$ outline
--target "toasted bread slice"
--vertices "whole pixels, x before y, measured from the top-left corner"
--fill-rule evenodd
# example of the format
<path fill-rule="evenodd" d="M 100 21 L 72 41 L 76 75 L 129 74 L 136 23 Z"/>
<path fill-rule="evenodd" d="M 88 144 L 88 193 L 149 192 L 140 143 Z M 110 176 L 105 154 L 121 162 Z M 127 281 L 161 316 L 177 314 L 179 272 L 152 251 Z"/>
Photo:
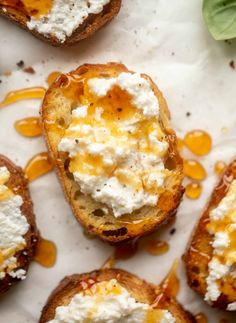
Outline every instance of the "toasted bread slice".
<path fill-rule="evenodd" d="M 58 38 L 55 34 L 49 33 L 49 34 L 37 31 L 36 28 L 32 29 L 28 27 L 28 24 L 31 19 L 31 12 L 35 13 L 39 9 L 43 8 L 36 8 L 41 4 L 37 4 L 35 9 L 33 3 L 29 4 L 29 8 L 25 7 L 24 2 L 22 1 L 15 1 L 5 0 L 0 3 L 0 15 L 7 17 L 9 19 L 38 38 L 47 42 L 54 46 L 65 46 L 74 44 L 84 39 L 89 37 L 98 30 L 114 18 L 118 13 L 120 9 L 121 5 L 121 0 L 112 0 L 103 6 L 103 10 L 98 13 L 90 13 L 86 19 L 80 24 L 75 28 L 71 36 L 67 36 L 62 40 Z M 60 18 L 58 24 L 58 30 L 63 23 Z M 43 15 L 39 18 L 41 19 L 45 16 Z"/>
<path fill-rule="evenodd" d="M 160 108 L 159 124 L 169 145 L 168 151 L 164 159 L 164 165 L 166 169 L 171 170 L 171 176 L 167 179 L 161 195 L 156 206 L 145 206 L 128 214 L 115 218 L 111 211 L 105 213 L 102 211 L 104 204 L 96 201 L 89 195 L 82 194 L 79 186 L 73 178 L 73 174 L 69 172 L 68 167 L 69 162 L 68 153 L 60 152 L 58 146 L 63 136 L 71 121 L 71 111 L 78 106 L 73 97 L 76 91 L 80 91 L 83 86 L 83 80 L 87 77 L 112 77 L 120 75 L 123 72 L 132 73 L 124 65 L 115 63 L 109 63 L 105 65 L 93 65 L 85 64 L 74 71 L 66 75 L 61 75 L 52 85 L 47 92 L 42 107 L 41 113 L 44 135 L 50 152 L 57 169 L 58 176 L 63 187 L 68 200 L 76 217 L 86 229 L 89 233 L 97 235 L 104 240 L 115 243 L 135 238 L 145 235 L 152 232 L 162 224 L 168 221 L 175 214 L 183 193 L 182 181 L 183 177 L 183 169 L 182 160 L 177 150 L 176 137 L 175 132 L 170 128 L 169 119 L 169 113 L 166 102 L 162 94 L 150 78 L 146 74 L 141 76 L 151 84 L 152 91 L 158 99 Z M 115 107 L 111 108 L 116 111 Z"/>
<path fill-rule="evenodd" d="M 142 280 L 136 276 L 120 269 L 104 269 L 95 271 L 81 275 L 77 274 L 70 276 L 64 278 L 52 293 L 48 299 L 46 304 L 43 309 L 39 323 L 45 323 L 54 319 L 57 306 L 64 306 L 68 305 L 73 297 L 84 290 L 89 288 L 92 284 L 116 279 L 119 284 L 126 289 L 137 302 L 143 303 L 151 305 L 155 309 L 161 309 L 169 311 L 175 319 L 176 323 L 196 322 L 194 318 L 189 312 L 185 311 L 181 305 L 174 299 L 167 296 L 159 287 Z"/>
<path fill-rule="evenodd" d="M 209 274 L 208 266 L 213 256 L 213 248 L 212 244 L 213 240 L 213 236 L 208 232 L 207 227 L 210 221 L 209 215 L 211 211 L 215 209 L 226 195 L 233 180 L 236 179 L 236 159 L 228 167 L 213 192 L 194 233 L 189 246 L 184 257 L 186 266 L 188 282 L 189 286 L 205 298 L 207 291 L 207 278 Z M 236 278 L 224 283 L 224 292 L 222 292 L 216 301 L 209 302 L 211 306 L 223 309 L 227 309 L 229 304 L 236 302 Z"/>
<path fill-rule="evenodd" d="M 29 194 L 28 187 L 28 183 L 21 168 L 13 164 L 9 159 L 2 155 L 0 155 L 0 167 L 6 167 L 10 174 L 10 177 L 8 181 L 5 185 L 15 194 L 13 195 L 19 195 L 23 199 L 23 203 L 20 208 L 22 215 L 24 215 L 29 225 L 29 228 L 25 235 L 23 236 L 25 240 L 25 245 L 22 249 L 10 255 L 17 258 L 16 266 L 13 271 L 16 272 L 19 270 L 24 270 L 24 277 L 28 269 L 29 264 L 33 257 L 35 252 L 35 249 L 38 238 L 38 232 L 36 226 L 33 210 L 33 205 Z M 5 277 L 0 280 L 0 295 L 7 291 L 14 284 L 24 278 L 16 277 L 12 277 L 10 274 L 6 273 Z M 3 237 L 0 236 L 0 242 L 4 240 Z M 0 257 L 1 255 L 1 245 L 0 247 Z"/>

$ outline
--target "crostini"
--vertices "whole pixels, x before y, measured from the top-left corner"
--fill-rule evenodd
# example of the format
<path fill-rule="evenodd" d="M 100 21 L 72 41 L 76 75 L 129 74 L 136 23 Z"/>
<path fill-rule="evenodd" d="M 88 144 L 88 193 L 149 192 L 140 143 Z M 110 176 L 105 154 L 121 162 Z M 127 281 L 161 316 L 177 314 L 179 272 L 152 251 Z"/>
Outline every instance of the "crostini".
<path fill-rule="evenodd" d="M 33 213 L 33 207 L 28 190 L 28 183 L 21 168 L 18 167 L 12 163 L 9 159 L 4 156 L 0 155 L 0 295 L 7 291 L 9 288 L 17 282 L 25 279 L 29 264 L 35 252 L 35 249 L 38 238 L 38 234 Z"/>
<path fill-rule="evenodd" d="M 135 322 L 143 323 L 147 322 L 160 323 L 192 323 L 196 321 L 191 314 L 184 310 L 174 299 L 169 297 L 157 286 L 150 284 L 134 275 L 119 269 L 104 269 L 81 275 L 78 274 L 67 277 L 62 280 L 59 285 L 52 293 L 43 309 L 39 323 L 47 323 L 92 322 Z"/>
<path fill-rule="evenodd" d="M 175 214 L 183 193 L 182 181 L 183 177 L 183 169 L 182 160 L 177 149 L 176 136 L 169 123 L 169 113 L 166 102 L 161 93 L 153 82 L 148 76 L 129 71 L 123 64 L 110 63 L 105 65 L 93 65 L 85 64 L 69 74 L 60 76 L 52 85 L 46 93 L 42 107 L 41 114 L 43 129 L 47 144 L 68 200 L 77 219 L 81 222 L 88 232 L 96 234 L 104 240 L 114 243 L 142 236 L 153 231 Z"/>
<path fill-rule="evenodd" d="M 55 46 L 70 45 L 76 43 L 81 40 L 87 38 L 115 17 L 119 12 L 121 4 L 121 0 L 93 0 L 89 1 L 85 0 L 70 0 L 66 1 L 60 0 L 29 1 L 21 0 L 17 1 L 13 0 L 4 0 L 0 2 L 0 14 L 8 18 L 37 37 Z"/>
<path fill-rule="evenodd" d="M 230 311 L 236 311 L 236 274 L 235 270 L 236 266 L 236 160 L 230 164 L 213 192 L 209 202 L 194 233 L 189 247 L 185 255 L 185 259 L 189 286 L 199 293 L 209 305 Z"/>

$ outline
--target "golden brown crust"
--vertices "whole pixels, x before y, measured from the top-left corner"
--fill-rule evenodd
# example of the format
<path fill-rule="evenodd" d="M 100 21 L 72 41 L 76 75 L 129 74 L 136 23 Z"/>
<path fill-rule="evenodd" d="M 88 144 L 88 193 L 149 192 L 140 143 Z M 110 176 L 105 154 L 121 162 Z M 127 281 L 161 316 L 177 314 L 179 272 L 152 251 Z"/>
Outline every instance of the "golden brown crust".
<path fill-rule="evenodd" d="M 28 271 L 29 264 L 33 257 L 35 252 L 36 245 L 38 238 L 38 233 L 35 221 L 33 210 L 33 204 L 30 197 L 28 189 L 28 182 L 24 175 L 22 169 L 11 162 L 6 156 L 0 155 L 0 167 L 6 166 L 10 174 L 10 178 L 7 184 L 8 187 L 13 190 L 16 195 L 20 195 L 22 197 L 23 201 L 21 208 L 22 213 L 26 218 L 30 226 L 28 231 L 24 237 L 26 241 L 26 245 L 24 249 L 18 252 L 15 256 L 18 260 L 18 265 L 17 269 L 20 268 Z M 7 274 L 4 279 L 0 280 L 0 295 L 7 291 L 10 287 L 19 281 L 20 279 L 14 278 Z"/>
<path fill-rule="evenodd" d="M 57 148 L 62 136 L 57 129 L 51 128 L 50 124 L 57 124 L 62 118 L 65 128 L 69 125 L 71 113 L 71 102 L 67 105 L 67 101 L 63 107 L 59 106 L 62 100 L 69 100 L 62 95 L 61 87 L 67 86 L 68 79 L 94 71 L 101 74 L 108 73 L 111 75 L 129 71 L 124 65 L 115 63 L 109 63 L 105 65 L 95 65 L 85 64 L 67 75 L 63 75 L 55 81 L 46 93 L 41 112 L 44 135 L 53 160 L 55 161 L 57 173 L 67 198 L 76 217 L 86 229 L 89 233 L 98 235 L 102 239 L 111 243 L 115 243 L 124 241 L 142 236 L 151 233 L 174 216 L 182 197 L 183 191 L 182 183 L 183 175 L 183 169 L 182 160 L 177 150 L 176 136 L 174 131 L 169 127 L 169 111 L 165 100 L 162 94 L 150 78 L 145 75 L 141 75 L 149 80 L 155 93 L 158 98 L 160 107 L 160 123 L 169 144 L 168 158 L 166 158 L 165 163 L 166 167 L 174 170 L 173 175 L 168 180 L 167 186 L 168 188 L 160 197 L 157 207 L 145 207 L 131 214 L 122 216 L 118 219 L 111 215 L 96 216 L 101 210 L 101 205 L 97 203 L 90 197 L 84 195 L 80 192 L 78 186 L 70 175 L 67 168 L 67 154 L 59 153 Z"/>
<path fill-rule="evenodd" d="M 191 314 L 183 309 L 181 305 L 177 303 L 174 299 L 168 297 L 160 288 L 141 279 L 125 271 L 118 269 L 102 269 L 81 275 L 77 274 L 66 277 L 60 282 L 58 286 L 51 294 L 48 299 L 46 304 L 43 309 L 39 323 L 46 323 L 54 318 L 56 309 L 59 306 L 68 305 L 72 297 L 76 294 L 87 288 L 94 283 L 104 281 L 108 281 L 115 278 L 138 302 L 146 303 L 160 309 L 165 309 L 171 312 L 175 318 L 177 323 L 188 323 L 195 322 L 195 320 Z"/>
<path fill-rule="evenodd" d="M 208 232 L 206 227 L 209 220 L 209 214 L 212 209 L 216 208 L 222 199 L 226 194 L 231 183 L 236 177 L 236 160 L 234 160 L 228 167 L 215 188 L 195 230 L 194 231 L 192 238 L 184 257 L 185 261 L 188 281 L 189 286 L 197 292 L 203 297 L 205 296 L 207 287 L 206 283 L 206 279 L 208 275 L 208 264 L 212 257 L 213 249 L 211 245 L 212 237 Z M 217 307 L 222 309 L 226 309 L 228 304 L 236 300 L 236 298 L 230 301 L 226 295 L 221 294 L 217 301 L 212 304 L 213 307 Z"/>
<path fill-rule="evenodd" d="M 16 9 L 0 5 L 0 15 L 4 16 L 35 36 L 40 39 L 49 43 L 54 46 L 67 46 L 72 45 L 76 43 L 93 35 L 96 31 L 100 29 L 113 19 L 118 13 L 120 9 L 121 5 L 121 0 L 112 0 L 106 5 L 105 5 L 102 12 L 98 14 L 90 14 L 86 20 L 75 30 L 71 36 L 66 38 L 65 42 L 60 42 L 57 38 L 52 36 L 48 37 L 47 36 L 37 32 L 36 30 L 30 30 L 27 26 L 27 22 L 29 19 L 26 14 L 23 13 Z"/>

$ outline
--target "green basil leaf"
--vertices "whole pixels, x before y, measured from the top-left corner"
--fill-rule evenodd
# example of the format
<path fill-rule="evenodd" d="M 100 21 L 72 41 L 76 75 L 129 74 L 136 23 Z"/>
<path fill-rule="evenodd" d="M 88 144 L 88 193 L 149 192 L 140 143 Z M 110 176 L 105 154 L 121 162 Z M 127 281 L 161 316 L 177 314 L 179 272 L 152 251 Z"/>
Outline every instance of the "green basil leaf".
<path fill-rule="evenodd" d="M 236 0 L 203 0 L 203 15 L 209 30 L 213 37 L 217 40 L 224 40 L 229 39 L 236 38 Z"/>

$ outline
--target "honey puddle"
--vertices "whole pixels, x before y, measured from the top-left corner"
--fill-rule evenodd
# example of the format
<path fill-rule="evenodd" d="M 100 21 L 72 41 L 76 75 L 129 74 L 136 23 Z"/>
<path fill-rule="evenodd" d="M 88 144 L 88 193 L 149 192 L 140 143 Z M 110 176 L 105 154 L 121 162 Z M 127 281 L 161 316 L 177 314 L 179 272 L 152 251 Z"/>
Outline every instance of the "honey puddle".
<path fill-rule="evenodd" d="M 4 107 L 11 104 L 15 103 L 22 100 L 35 99 L 42 99 L 44 96 L 46 91 L 45 88 L 41 87 L 34 87 L 30 88 L 27 88 L 19 90 L 9 92 L 6 96 L 2 102 L 0 102 L 0 108 Z"/>
<path fill-rule="evenodd" d="M 200 183 L 196 182 L 191 182 L 193 183 L 189 183 L 185 188 L 185 192 L 186 196 L 190 199 L 195 199 L 199 198 L 202 192 L 202 185 Z"/>
<path fill-rule="evenodd" d="M 44 267 L 49 267 L 47 268 L 54 266 L 54 265 L 56 261 L 57 254 L 57 250 L 55 244 L 51 241 L 41 238 L 40 238 L 37 244 L 36 251 L 36 253 L 34 257 L 34 260 Z"/>
<path fill-rule="evenodd" d="M 212 147 L 212 140 L 209 134 L 206 132 L 202 130 L 193 130 L 189 132 L 188 132 L 184 138 L 184 143 L 187 148 L 194 154 L 200 156 L 206 155 L 207 154 L 211 151 Z"/>
<path fill-rule="evenodd" d="M 227 166 L 225 162 L 223 161 L 217 161 L 214 166 L 214 171 L 216 175 L 221 176 L 226 168 Z"/>
<path fill-rule="evenodd" d="M 38 117 L 30 117 L 19 120 L 17 120 L 14 125 L 15 128 L 18 133 L 23 136 L 28 137 L 36 137 L 41 135 L 42 133 L 42 131 L 39 120 L 40 121 Z"/>
<path fill-rule="evenodd" d="M 25 172 L 27 179 L 28 177 L 29 182 L 31 182 L 41 176 L 51 171 L 54 167 L 49 158 L 49 156 L 47 152 L 41 152 L 30 159 L 25 168 Z"/>
<path fill-rule="evenodd" d="M 198 161 L 194 160 L 184 160 L 184 172 L 185 176 L 186 176 L 194 180 L 204 180 L 206 177 L 206 172 L 203 166 Z"/>
<path fill-rule="evenodd" d="M 167 242 L 159 240 L 151 240 L 146 244 L 145 249 L 149 254 L 154 255 L 154 256 L 163 254 L 169 251 L 169 246 Z"/>
<path fill-rule="evenodd" d="M 180 287 L 180 282 L 177 276 L 176 272 L 178 268 L 179 261 L 177 260 L 175 260 L 170 270 L 167 275 L 161 283 L 161 287 L 165 292 L 168 296 L 172 297 L 176 297 L 177 293 L 178 294 Z"/>

